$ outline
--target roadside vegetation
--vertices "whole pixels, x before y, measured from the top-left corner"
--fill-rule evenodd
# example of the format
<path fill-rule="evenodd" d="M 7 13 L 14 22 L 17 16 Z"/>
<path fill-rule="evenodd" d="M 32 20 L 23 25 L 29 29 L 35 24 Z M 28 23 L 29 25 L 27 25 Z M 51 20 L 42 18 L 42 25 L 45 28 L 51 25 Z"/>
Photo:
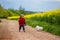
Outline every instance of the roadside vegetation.
<path fill-rule="evenodd" d="M 18 19 L 20 16 L 20 14 L 24 14 L 26 16 L 24 16 L 26 20 L 27 25 L 29 25 L 34 28 L 38 25 L 44 28 L 44 31 L 57 35 L 59 35 L 60 37 L 60 9 L 52 10 L 40 13 L 41 12 L 28 12 L 24 10 L 26 9 L 22 8 L 18 9 L 20 10 L 8 9 L 4 9 L 0 4 L 0 18 L 5 18 L 11 20 L 18 20 Z M 1 23 L 1 19 L 0 21 Z"/>

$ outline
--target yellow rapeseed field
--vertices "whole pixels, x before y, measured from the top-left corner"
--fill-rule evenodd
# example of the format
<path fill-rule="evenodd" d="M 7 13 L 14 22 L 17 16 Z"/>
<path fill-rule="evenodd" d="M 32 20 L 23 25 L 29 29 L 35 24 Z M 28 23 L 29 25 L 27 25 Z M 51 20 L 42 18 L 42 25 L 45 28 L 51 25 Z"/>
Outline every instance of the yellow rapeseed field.
<path fill-rule="evenodd" d="M 37 16 L 42 16 L 42 13 L 37 13 L 33 14 L 23 16 L 26 18 L 29 18 Z M 8 19 L 17 18 L 21 17 L 19 16 L 10 16 L 12 17 L 8 17 Z"/>
<path fill-rule="evenodd" d="M 23 17 L 28 18 L 29 18 L 37 16 L 39 17 L 40 15 L 42 17 L 48 15 L 46 16 L 55 15 L 60 15 L 60 10 L 52 10 L 42 13 L 38 13 L 26 15 Z M 21 17 L 19 16 L 10 16 L 12 17 L 8 17 L 8 19 L 17 18 Z"/>

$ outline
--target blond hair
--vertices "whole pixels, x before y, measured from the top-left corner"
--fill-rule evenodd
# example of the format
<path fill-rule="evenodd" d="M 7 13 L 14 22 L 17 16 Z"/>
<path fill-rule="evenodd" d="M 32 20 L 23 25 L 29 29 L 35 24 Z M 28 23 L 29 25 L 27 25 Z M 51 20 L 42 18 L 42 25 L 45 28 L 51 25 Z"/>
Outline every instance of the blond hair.
<path fill-rule="evenodd" d="M 20 17 L 24 17 L 24 14 L 21 14 Z"/>

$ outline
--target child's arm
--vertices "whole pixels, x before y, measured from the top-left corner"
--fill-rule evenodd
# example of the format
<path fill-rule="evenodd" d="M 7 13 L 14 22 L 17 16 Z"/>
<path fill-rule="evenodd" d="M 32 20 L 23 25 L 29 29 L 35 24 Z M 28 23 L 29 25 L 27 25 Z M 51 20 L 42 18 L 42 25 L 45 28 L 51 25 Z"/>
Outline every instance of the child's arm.
<path fill-rule="evenodd" d="M 26 21 L 25 19 L 24 25 L 26 26 Z"/>

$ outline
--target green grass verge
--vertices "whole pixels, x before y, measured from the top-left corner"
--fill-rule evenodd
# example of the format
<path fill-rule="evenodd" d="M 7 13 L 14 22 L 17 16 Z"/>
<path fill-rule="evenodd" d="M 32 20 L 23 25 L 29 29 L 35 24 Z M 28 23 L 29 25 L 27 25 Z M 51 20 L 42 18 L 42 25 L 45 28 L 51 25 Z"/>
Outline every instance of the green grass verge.
<path fill-rule="evenodd" d="M 34 28 L 38 25 L 44 28 L 43 30 L 50 33 L 57 35 L 59 35 L 60 37 L 60 25 L 49 24 L 49 23 L 44 22 L 36 21 L 29 19 L 26 21 L 26 23 Z"/>
<path fill-rule="evenodd" d="M 44 28 L 43 30 L 50 33 L 60 36 L 60 25 L 56 25 L 48 23 L 41 21 L 43 22 L 31 19 L 26 19 L 26 24 L 29 25 L 34 28 L 38 25 Z M 11 20 L 18 20 L 18 18 L 13 18 L 15 19 L 8 19 Z"/>

